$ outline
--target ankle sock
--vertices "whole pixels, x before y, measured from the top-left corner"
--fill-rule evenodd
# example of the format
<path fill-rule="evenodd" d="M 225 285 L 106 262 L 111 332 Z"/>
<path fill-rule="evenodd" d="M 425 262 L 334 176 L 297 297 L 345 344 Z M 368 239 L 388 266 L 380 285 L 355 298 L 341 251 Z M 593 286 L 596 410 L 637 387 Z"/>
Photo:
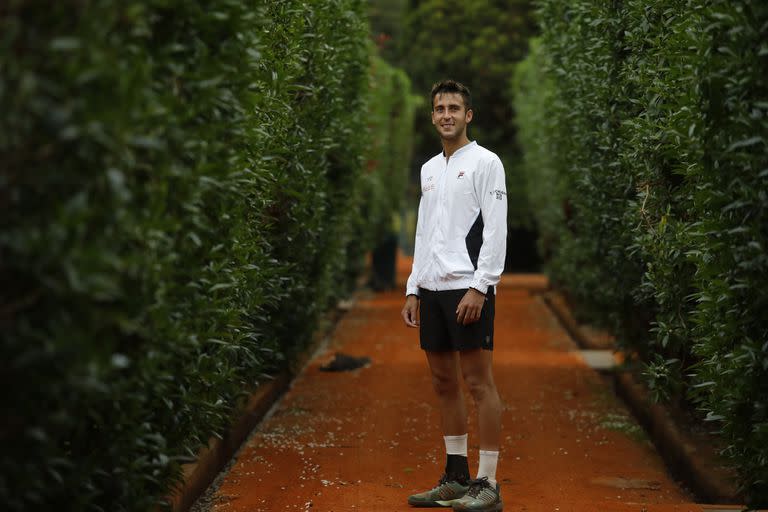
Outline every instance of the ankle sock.
<path fill-rule="evenodd" d="M 468 434 L 457 436 L 444 436 L 447 457 L 445 473 L 454 477 L 459 481 L 464 482 L 470 480 L 470 475 L 468 466 L 467 449 L 467 442 Z"/>
<path fill-rule="evenodd" d="M 487 477 L 489 482 L 494 486 L 496 485 L 496 472 L 499 454 L 499 451 L 479 450 L 479 464 L 477 478 Z"/>
<path fill-rule="evenodd" d="M 467 457 L 467 444 L 468 434 L 457 436 L 444 436 L 446 452 L 449 455 L 459 455 Z"/>
<path fill-rule="evenodd" d="M 449 476 L 451 480 L 455 480 L 461 483 L 464 483 L 470 480 L 470 476 L 468 464 L 468 459 L 466 456 L 456 455 L 447 455 L 447 459 L 445 469 L 445 474 Z"/>

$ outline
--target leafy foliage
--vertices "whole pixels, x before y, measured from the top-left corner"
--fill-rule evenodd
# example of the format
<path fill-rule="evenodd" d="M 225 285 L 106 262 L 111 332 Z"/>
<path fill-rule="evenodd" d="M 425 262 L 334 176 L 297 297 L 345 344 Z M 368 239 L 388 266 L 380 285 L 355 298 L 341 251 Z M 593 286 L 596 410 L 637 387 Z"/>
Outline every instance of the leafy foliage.
<path fill-rule="evenodd" d="M 407 184 L 408 170 L 411 155 L 415 108 L 419 103 L 420 98 L 410 95 L 411 83 L 404 71 L 393 67 L 380 57 L 372 60 L 371 94 L 378 100 L 371 104 L 371 111 L 369 115 L 370 125 L 376 130 L 372 135 L 368 152 L 367 168 L 377 172 L 366 173 L 364 179 L 369 191 L 364 207 L 368 213 L 369 222 L 367 235 L 371 242 L 381 240 L 383 236 L 392 231 L 392 214 L 399 214 Z"/>
<path fill-rule="evenodd" d="M 758 1 L 634 0 L 618 3 L 583 1 L 567 2 L 539 1 L 542 37 L 532 45 L 528 59 L 516 69 L 514 87 L 530 194 L 542 234 L 540 242 L 554 280 L 564 286 L 591 315 L 618 333 L 622 342 L 645 361 L 650 386 L 659 398 L 690 399 L 699 405 L 705 418 L 719 427 L 727 444 L 725 452 L 740 471 L 742 483 L 753 505 L 768 505 L 768 321 L 766 315 L 768 267 L 768 200 L 766 146 L 768 139 L 768 6 Z"/>
<path fill-rule="evenodd" d="M 374 56 L 371 61 L 370 97 L 367 121 L 371 134 L 365 153 L 366 159 L 365 171 L 360 178 L 361 193 L 357 195 L 361 200 L 356 209 L 363 214 L 353 221 L 355 247 L 351 247 L 348 269 L 354 276 L 361 270 L 363 249 L 374 247 L 396 230 L 407 185 L 409 164 L 412 156 L 414 117 L 420 98 L 412 95 L 410 80 L 403 70 L 394 67 L 378 56 Z"/>
<path fill-rule="evenodd" d="M 634 108 L 622 92 L 619 74 L 623 59 L 621 41 L 605 34 L 619 34 L 623 15 L 612 4 L 581 1 L 567 4 L 556 2 L 542 4 L 542 48 L 535 54 L 547 61 L 547 68 L 536 70 L 545 76 L 516 79 L 520 87 L 517 104 L 522 113 L 529 100 L 540 106 L 538 130 L 521 135 L 521 140 L 536 140 L 541 167 L 526 167 L 530 193 L 540 203 L 550 204 L 538 213 L 542 248 L 551 258 L 549 265 L 555 281 L 565 284 L 577 302 L 589 305 L 593 314 L 600 314 L 623 339 L 631 338 L 637 331 L 624 319 L 642 320 L 632 292 L 644 270 L 637 256 L 625 249 L 632 244 L 631 232 L 627 231 L 626 204 L 636 195 L 633 175 L 620 172 L 620 152 L 622 148 L 618 133 L 622 115 Z M 520 116 L 520 124 L 524 133 L 526 120 Z M 532 63 L 528 69 L 538 68 L 542 64 Z"/>
<path fill-rule="evenodd" d="M 361 236 L 367 223 L 376 224 L 395 206 L 372 196 L 383 193 L 367 182 L 380 173 L 392 174 L 398 163 L 366 168 L 368 132 L 379 133 L 383 117 L 366 126 L 379 103 L 405 103 L 403 78 L 393 79 L 399 99 L 369 93 L 371 48 L 361 0 L 257 2 L 219 1 L 214 6 L 174 0 L 139 2 L 29 2 L 12 0 L 0 10 L 0 327 L 0 356 L 4 394 L 0 435 L 6 451 L 0 463 L 0 500 L 8 511 L 64 507 L 71 510 L 146 510 L 158 503 L 180 476 L 179 469 L 211 436 L 224 433 L 239 399 L 307 342 L 321 312 L 352 287 L 355 266 L 370 240 Z M 381 202 L 376 218 L 360 210 L 368 200 Z"/>

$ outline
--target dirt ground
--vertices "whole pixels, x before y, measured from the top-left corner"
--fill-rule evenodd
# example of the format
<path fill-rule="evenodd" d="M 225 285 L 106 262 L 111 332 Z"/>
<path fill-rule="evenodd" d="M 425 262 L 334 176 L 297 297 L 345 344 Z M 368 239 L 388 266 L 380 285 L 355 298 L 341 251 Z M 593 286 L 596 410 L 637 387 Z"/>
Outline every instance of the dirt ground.
<path fill-rule="evenodd" d="M 409 511 L 407 495 L 435 486 L 444 466 L 444 449 L 437 408 L 424 355 L 418 346 L 418 331 L 406 328 L 400 318 L 403 297 L 401 290 L 360 296 L 352 309 L 340 321 L 328 346 L 311 361 L 270 415 L 252 435 L 216 488 L 195 509 L 219 512 L 296 511 Z M 494 360 L 494 373 L 503 403 L 503 442 L 497 475 L 506 511 L 593 512 L 662 512 L 703 510 L 668 475 L 659 456 L 610 389 L 609 382 L 585 364 L 577 352 L 577 348 L 533 289 L 544 284 L 541 276 L 505 275 L 498 292 Z M 318 370 L 338 352 L 371 358 L 372 365 L 351 372 L 329 373 Z M 476 470 L 478 450 L 474 407 L 470 407 L 469 454 L 471 472 Z M 409 262 L 400 261 L 399 278 L 404 281 Z"/>

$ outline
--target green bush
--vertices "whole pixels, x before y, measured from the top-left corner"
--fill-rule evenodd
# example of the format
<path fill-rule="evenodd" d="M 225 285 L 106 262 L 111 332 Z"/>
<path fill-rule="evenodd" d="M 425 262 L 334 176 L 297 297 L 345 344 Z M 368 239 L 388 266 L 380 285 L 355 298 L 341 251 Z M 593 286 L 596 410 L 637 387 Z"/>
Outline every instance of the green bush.
<path fill-rule="evenodd" d="M 535 215 L 541 230 L 541 240 L 551 257 L 548 264 L 555 282 L 566 287 L 576 301 L 589 306 L 588 314 L 601 317 L 623 340 L 635 338 L 637 329 L 624 322 L 638 313 L 633 290 L 643 271 L 639 258 L 625 250 L 632 242 L 632 233 L 626 230 L 625 205 L 635 194 L 633 176 L 619 172 L 621 144 L 618 131 L 622 117 L 632 106 L 622 95 L 619 72 L 623 57 L 620 39 L 605 36 L 620 33 L 623 21 L 621 12 L 609 3 L 583 0 L 574 2 L 543 2 L 541 6 L 542 47 L 535 55 L 548 62 L 548 68 L 539 69 L 542 63 L 525 64 L 543 77 L 517 78 L 518 85 L 527 87 L 514 92 L 522 97 L 516 101 L 516 109 L 524 115 L 527 103 L 539 105 L 542 110 L 533 114 L 541 119 L 531 132 L 527 129 L 525 116 L 519 120 L 521 142 L 535 140 L 543 167 L 524 165 L 530 196 L 540 204 L 547 200 L 551 206 L 537 209 Z"/>
<path fill-rule="evenodd" d="M 541 64 L 545 57 L 542 53 L 540 37 L 530 39 L 529 56 L 517 65 L 513 79 L 514 96 L 519 98 L 515 103 L 516 117 L 519 128 L 517 135 L 518 144 L 525 150 L 521 158 L 522 162 L 520 166 L 525 173 L 526 192 L 531 210 L 536 217 L 536 223 L 539 231 L 538 250 L 544 260 L 548 261 L 553 257 L 558 237 L 558 230 L 565 221 L 565 211 L 562 206 L 565 199 L 565 176 L 557 174 L 562 165 L 555 162 L 559 155 L 553 146 L 556 138 L 545 135 L 557 129 L 558 125 L 550 107 L 554 99 L 554 85 Z M 535 176 L 528 175 L 535 172 Z"/>
<path fill-rule="evenodd" d="M 397 231 L 395 224 L 399 221 L 401 208 L 407 185 L 409 165 L 412 154 L 414 117 L 419 98 L 412 95 L 410 80 L 404 71 L 394 67 L 378 56 L 371 58 L 370 81 L 370 99 L 366 122 L 371 133 L 368 146 L 365 151 L 365 169 L 359 180 L 358 200 L 353 209 L 361 214 L 354 219 L 352 243 L 349 247 L 347 269 L 348 276 L 354 277 L 361 272 L 364 264 L 363 251 L 373 248 Z"/>
<path fill-rule="evenodd" d="M 586 307 L 586 314 L 614 330 L 625 347 L 643 358 L 650 385 L 657 397 L 697 403 L 704 418 L 719 428 L 752 506 L 768 505 L 768 258 L 765 248 L 768 243 L 768 152 L 768 6 L 758 1 L 633 0 L 620 3 L 582 2 L 539 1 L 542 36 L 516 71 L 514 86 L 529 192 L 542 233 L 540 243 L 553 279 Z"/>
<path fill-rule="evenodd" d="M 351 289 L 352 268 L 371 240 L 360 240 L 361 223 L 375 221 L 359 210 L 378 190 L 362 178 L 385 171 L 364 168 L 368 152 L 369 111 L 392 98 L 368 94 L 371 50 L 362 0 L 251 2 L 227 0 L 211 4 L 173 0 L 141 2 L 35 2 L 12 0 L 0 10 L 0 274 L 0 356 L 5 393 L 0 430 L 5 452 L 0 463 L 0 500 L 7 510 L 147 510 L 159 502 L 180 476 L 179 467 L 213 436 L 225 432 L 239 400 L 307 343 L 321 313 Z"/>
<path fill-rule="evenodd" d="M 373 243 L 393 231 L 393 223 L 392 214 L 399 214 L 404 199 L 411 156 L 415 109 L 419 102 L 419 97 L 410 95 L 411 83 L 404 71 L 393 67 L 379 57 L 372 60 L 371 94 L 380 100 L 371 105 L 369 121 L 371 127 L 376 127 L 376 131 L 372 135 L 368 152 L 367 168 L 377 172 L 366 173 L 364 180 L 368 189 L 367 200 L 364 207 L 368 213 L 367 232 L 366 237 Z"/>

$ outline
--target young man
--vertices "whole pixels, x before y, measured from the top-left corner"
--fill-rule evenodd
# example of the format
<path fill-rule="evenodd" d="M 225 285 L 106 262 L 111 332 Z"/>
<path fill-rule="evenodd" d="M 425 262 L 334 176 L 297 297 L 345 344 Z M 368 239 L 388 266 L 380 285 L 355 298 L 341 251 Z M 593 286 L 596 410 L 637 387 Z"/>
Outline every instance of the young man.
<path fill-rule="evenodd" d="M 501 404 L 492 375 L 494 287 L 498 284 L 505 260 L 507 203 L 504 170 L 499 157 L 467 138 L 467 127 L 473 116 L 470 91 L 463 85 L 450 79 L 435 84 L 432 89 L 432 121 L 441 139 L 443 151 L 424 164 L 421 170 L 422 195 L 419 206 L 413 267 L 407 284 L 406 301 L 401 314 L 407 326 L 420 328 L 420 345 L 425 352 L 431 373 L 433 386 L 439 400 L 447 458 L 445 473 L 435 488 L 409 497 L 408 502 L 417 507 L 452 506 L 455 511 L 501 511 L 502 505 L 495 473 L 499 453 Z M 475 479 L 470 479 L 467 457 L 467 416 L 459 374 L 467 386 L 477 406 L 479 419 L 479 469 Z"/>

